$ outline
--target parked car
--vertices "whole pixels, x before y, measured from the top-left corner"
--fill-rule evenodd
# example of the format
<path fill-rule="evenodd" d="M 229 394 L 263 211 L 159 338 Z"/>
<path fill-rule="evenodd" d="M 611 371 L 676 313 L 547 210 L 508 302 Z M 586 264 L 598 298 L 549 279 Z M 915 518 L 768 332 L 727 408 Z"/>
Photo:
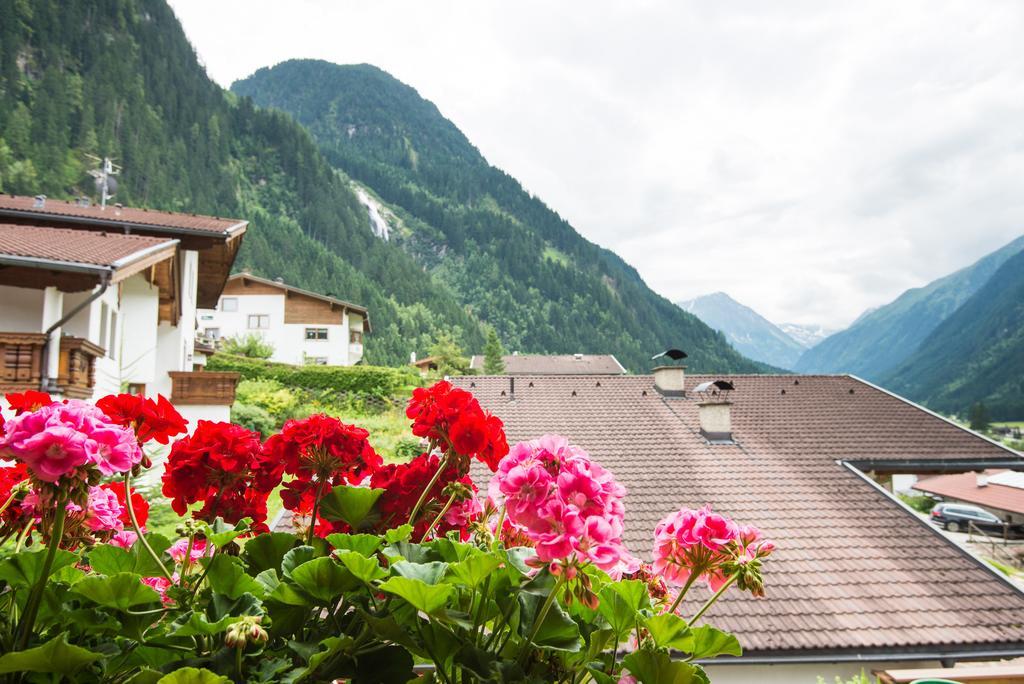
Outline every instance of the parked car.
<path fill-rule="evenodd" d="M 993 514 L 977 506 L 963 504 L 939 503 L 932 508 L 930 515 L 930 522 L 952 532 L 967 532 L 970 523 L 982 531 L 1002 536 L 1007 526 L 1010 535 L 1014 536 L 1024 533 L 1024 525 L 1011 525 L 1001 520 Z"/>

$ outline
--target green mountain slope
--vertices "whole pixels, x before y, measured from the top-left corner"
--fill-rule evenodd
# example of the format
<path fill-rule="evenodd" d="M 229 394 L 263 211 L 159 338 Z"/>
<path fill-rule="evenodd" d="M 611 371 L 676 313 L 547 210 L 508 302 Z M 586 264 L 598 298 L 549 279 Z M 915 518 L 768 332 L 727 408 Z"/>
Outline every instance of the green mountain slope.
<path fill-rule="evenodd" d="M 647 371 L 652 353 L 671 346 L 685 346 L 693 368 L 722 371 L 757 371 L 764 368 L 735 353 L 721 335 L 650 290 L 635 270 L 611 252 L 588 242 L 543 202 L 524 191 L 516 180 L 490 165 L 460 131 L 414 89 L 370 65 L 341 66 L 315 60 L 294 60 L 260 71 L 231 87 L 236 94 L 251 97 L 258 105 L 286 111 L 310 131 L 329 161 L 349 176 L 372 190 L 400 220 L 403 228 L 391 237 L 438 277 L 451 284 L 461 300 L 476 316 L 497 328 L 506 347 L 526 352 L 613 353 L 632 371 Z"/>
<path fill-rule="evenodd" d="M 1024 250 L 1024 235 L 971 265 L 922 287 L 909 290 L 892 302 L 861 316 L 848 328 L 830 336 L 803 354 L 795 366 L 796 371 L 804 373 L 852 373 L 873 381 L 879 381 L 916 351 L 926 337 L 982 287 L 1007 260 Z"/>
<path fill-rule="evenodd" d="M 722 331 L 735 349 L 749 358 L 781 368 L 791 368 L 806 348 L 781 329 L 750 308 L 741 304 L 721 291 L 677 303 L 681 308 L 695 315 L 714 329 Z"/>
<path fill-rule="evenodd" d="M 958 309 L 941 323 L 922 343 L 917 351 L 882 381 L 888 387 L 939 411 L 966 413 L 968 406 L 983 400 L 995 419 L 1018 420 L 1024 417 L 1024 251 L 1005 261 L 985 284 Z"/>

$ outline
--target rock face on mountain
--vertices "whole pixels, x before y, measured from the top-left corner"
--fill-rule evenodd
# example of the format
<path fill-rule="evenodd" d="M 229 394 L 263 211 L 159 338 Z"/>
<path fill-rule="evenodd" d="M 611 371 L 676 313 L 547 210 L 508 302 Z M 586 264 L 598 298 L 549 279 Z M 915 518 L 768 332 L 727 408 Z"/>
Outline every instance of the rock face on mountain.
<path fill-rule="evenodd" d="M 711 327 L 722 332 L 734 348 L 747 357 L 784 369 L 791 369 L 805 349 L 803 345 L 752 309 L 736 301 L 723 292 L 717 292 L 677 303 L 679 307 L 695 315 Z"/>
<path fill-rule="evenodd" d="M 848 328 L 832 335 L 803 354 L 794 369 L 804 373 L 852 373 L 873 381 L 880 381 L 917 351 L 927 337 L 969 299 L 982 289 L 1004 263 L 1024 250 L 1024 235 L 971 265 L 922 287 L 906 291 L 894 301 L 861 316 Z"/>

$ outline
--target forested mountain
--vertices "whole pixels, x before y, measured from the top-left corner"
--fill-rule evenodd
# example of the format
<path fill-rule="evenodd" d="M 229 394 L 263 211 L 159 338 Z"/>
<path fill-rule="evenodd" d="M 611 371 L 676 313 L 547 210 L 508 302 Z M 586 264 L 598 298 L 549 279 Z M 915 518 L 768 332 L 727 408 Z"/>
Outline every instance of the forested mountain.
<path fill-rule="evenodd" d="M 883 380 L 884 385 L 936 410 L 966 414 L 968 407 L 982 400 L 995 420 L 1020 420 L 1024 415 L 1024 251 L 1020 251 L 1006 261 L 984 285 L 959 308 L 935 328 L 908 359 Z"/>
<path fill-rule="evenodd" d="M 440 329 L 455 329 L 465 344 L 476 347 L 484 343 L 478 324 L 448 288 L 430 275 L 408 254 L 375 238 L 368 227 L 366 213 L 343 178 L 326 162 L 307 133 L 284 114 L 256 109 L 248 100 L 235 98 L 208 79 L 171 9 L 161 0 L 31 2 L 0 0 L 0 187 L 6 192 L 63 197 L 94 193 L 85 154 L 111 155 L 124 167 L 116 200 L 126 204 L 248 218 L 252 221 L 237 266 L 358 302 L 370 308 L 374 331 L 367 344 L 369 362 L 402 362 L 413 348 L 425 349 Z"/>
<path fill-rule="evenodd" d="M 806 347 L 752 309 L 736 301 L 724 292 L 717 292 L 677 303 L 682 309 L 695 315 L 711 327 L 722 332 L 735 349 L 749 358 L 781 368 L 792 368 Z"/>
<path fill-rule="evenodd" d="M 363 153 L 365 169 L 359 177 L 372 193 L 386 199 L 409 197 L 393 204 L 414 234 L 403 242 L 377 239 L 343 164 L 327 160 L 308 133 L 290 117 L 224 91 L 206 76 L 171 9 L 161 0 L 35 2 L 0 1 L 0 191 L 61 197 L 94 195 L 87 154 L 111 156 L 124 167 L 116 200 L 125 204 L 247 218 L 252 222 L 236 267 L 365 304 L 371 311 L 373 334 L 367 338 L 367 360 L 372 363 L 404 363 L 410 351 L 425 352 L 441 330 L 450 330 L 468 351 L 483 348 L 482 320 L 496 323 L 511 345 L 524 351 L 607 351 L 641 371 L 652 352 L 671 344 L 686 345 L 698 366 L 707 370 L 752 370 L 757 367 L 728 348 L 720 336 L 648 291 L 635 272 L 611 254 L 586 243 L 538 201 L 521 192 L 513 180 L 486 165 L 456 129 L 419 98 L 395 96 L 412 91 L 370 67 L 359 70 L 374 77 L 356 82 L 352 97 L 370 127 L 390 116 L 431 120 L 431 125 L 397 138 L 389 127 Z M 391 183 L 403 170 L 422 180 L 415 188 Z M 384 163 L 405 149 L 407 168 Z M 368 136 L 352 135 L 361 145 Z M 394 87 L 380 89 L 379 79 Z"/>
<path fill-rule="evenodd" d="M 852 373 L 873 381 L 879 381 L 915 352 L 932 331 L 985 285 L 993 275 L 1008 259 L 1024 250 L 1024 235 L 971 265 L 922 287 L 906 291 L 894 301 L 861 316 L 850 327 L 827 338 L 803 354 L 794 369 L 803 373 Z"/>
<path fill-rule="evenodd" d="M 458 129 L 416 91 L 371 65 L 341 66 L 314 60 L 293 60 L 262 70 L 232 86 L 232 91 L 265 107 L 285 110 L 310 131 L 329 161 L 354 180 L 370 189 L 398 219 L 390 238 L 456 291 L 458 298 L 480 319 L 496 327 L 506 348 L 525 352 L 614 353 L 631 371 L 647 371 L 653 353 L 675 345 L 687 349 L 691 368 L 755 372 L 762 368 L 737 354 L 719 334 L 646 287 L 636 271 L 613 253 L 588 242 L 541 200 L 528 194 L 515 179 L 491 165 Z"/>

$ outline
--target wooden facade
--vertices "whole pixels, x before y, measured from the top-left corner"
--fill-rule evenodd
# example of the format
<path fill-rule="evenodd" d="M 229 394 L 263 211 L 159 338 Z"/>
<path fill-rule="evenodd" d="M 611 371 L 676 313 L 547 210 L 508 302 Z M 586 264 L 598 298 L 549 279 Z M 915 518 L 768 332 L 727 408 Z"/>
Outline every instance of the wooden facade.
<path fill-rule="evenodd" d="M 0 370 L 0 393 L 39 390 L 43 379 L 45 340 L 44 333 L 0 333 L 0 356 L 2 363 Z M 82 338 L 65 336 L 60 339 L 58 376 L 55 380 L 60 394 L 68 398 L 86 399 L 92 396 L 95 383 L 95 361 L 104 354 L 104 349 Z"/>
<path fill-rule="evenodd" d="M 224 405 L 229 406 L 234 403 L 237 384 L 240 378 L 240 373 L 223 371 L 170 371 L 169 375 L 172 381 L 172 403 L 183 405 Z"/>

